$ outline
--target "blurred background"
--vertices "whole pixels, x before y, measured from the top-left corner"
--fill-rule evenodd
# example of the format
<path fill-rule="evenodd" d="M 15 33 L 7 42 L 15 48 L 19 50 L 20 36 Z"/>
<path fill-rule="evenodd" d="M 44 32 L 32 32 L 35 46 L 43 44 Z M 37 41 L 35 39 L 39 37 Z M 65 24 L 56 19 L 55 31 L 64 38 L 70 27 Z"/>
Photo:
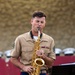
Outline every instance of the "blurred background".
<path fill-rule="evenodd" d="M 0 0 L 0 75 L 20 75 L 20 71 L 9 61 L 10 57 L 10 53 L 12 49 L 13 51 L 13 44 L 17 36 L 28 31 L 30 31 L 31 27 L 30 20 L 34 11 L 39 11 L 37 10 L 44 11 L 47 16 L 47 22 L 46 26 L 44 30 L 45 33 L 53 37 L 55 41 L 55 52 L 57 56 L 56 59 L 57 59 L 54 63 L 52 71 L 52 75 L 75 75 L 75 56 L 72 55 L 75 55 L 75 0 Z M 66 56 L 61 56 L 64 55 Z M 3 60 L 2 58 L 3 56 Z M 68 66 L 69 65 L 71 66 Z"/>
<path fill-rule="evenodd" d="M 61 49 L 65 49 L 66 48 L 71 47 L 75 48 L 75 0 L 45 0 L 47 1 L 43 0 L 0 0 L 0 51 L 4 51 L 10 49 L 14 48 L 13 47 L 13 44 L 15 39 L 17 36 L 30 30 L 31 27 L 30 22 L 31 17 L 33 12 L 39 10 L 44 11 L 46 13 L 47 17 L 47 21 L 46 28 L 45 27 L 44 32 L 53 37 L 55 41 L 56 47 Z"/>

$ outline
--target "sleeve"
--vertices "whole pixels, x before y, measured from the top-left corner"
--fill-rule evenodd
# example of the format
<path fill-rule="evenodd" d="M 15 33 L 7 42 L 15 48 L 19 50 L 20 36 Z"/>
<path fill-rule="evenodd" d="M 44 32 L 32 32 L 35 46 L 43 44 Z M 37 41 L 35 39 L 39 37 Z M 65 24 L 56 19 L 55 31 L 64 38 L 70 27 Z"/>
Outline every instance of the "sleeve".
<path fill-rule="evenodd" d="M 20 56 L 21 52 L 21 46 L 19 37 L 17 37 L 15 41 L 13 50 L 11 52 L 11 57 L 15 57 L 18 58 Z"/>
<path fill-rule="evenodd" d="M 49 57 L 55 60 L 56 59 L 56 55 L 54 51 L 55 47 L 55 44 L 53 38 L 50 46 L 50 52 Z"/>

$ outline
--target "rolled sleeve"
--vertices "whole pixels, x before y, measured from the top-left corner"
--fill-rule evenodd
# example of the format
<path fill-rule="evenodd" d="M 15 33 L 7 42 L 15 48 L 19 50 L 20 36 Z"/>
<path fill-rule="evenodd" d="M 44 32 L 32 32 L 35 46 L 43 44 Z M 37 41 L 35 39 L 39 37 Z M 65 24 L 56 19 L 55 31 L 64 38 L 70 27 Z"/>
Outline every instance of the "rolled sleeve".
<path fill-rule="evenodd" d="M 56 59 L 56 56 L 54 51 L 55 45 L 54 40 L 52 40 L 51 45 L 51 51 L 49 57 L 53 59 Z"/>
<path fill-rule="evenodd" d="M 19 37 L 17 37 L 14 44 L 14 48 L 11 52 L 11 57 L 15 57 L 18 58 L 20 56 L 21 52 L 21 46 Z"/>

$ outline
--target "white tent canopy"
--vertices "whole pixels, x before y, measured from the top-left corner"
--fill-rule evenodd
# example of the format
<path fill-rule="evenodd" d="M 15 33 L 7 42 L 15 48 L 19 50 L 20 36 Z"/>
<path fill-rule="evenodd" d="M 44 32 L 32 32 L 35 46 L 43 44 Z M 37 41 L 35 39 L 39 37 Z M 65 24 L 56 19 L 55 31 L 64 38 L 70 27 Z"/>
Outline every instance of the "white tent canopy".
<path fill-rule="evenodd" d="M 75 50 L 75 48 L 65 48 L 63 51 L 64 54 L 74 54 Z"/>
<path fill-rule="evenodd" d="M 0 59 L 3 55 L 3 52 L 0 52 Z"/>
<path fill-rule="evenodd" d="M 10 57 L 11 50 L 8 50 L 4 52 L 4 54 L 6 57 Z"/>

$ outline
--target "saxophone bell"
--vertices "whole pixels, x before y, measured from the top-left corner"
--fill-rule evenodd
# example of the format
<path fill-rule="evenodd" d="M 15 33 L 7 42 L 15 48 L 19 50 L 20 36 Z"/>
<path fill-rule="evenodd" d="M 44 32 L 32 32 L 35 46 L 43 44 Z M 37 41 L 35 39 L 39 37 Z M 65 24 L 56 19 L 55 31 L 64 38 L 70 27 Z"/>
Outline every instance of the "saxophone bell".
<path fill-rule="evenodd" d="M 40 58 L 36 58 L 35 61 L 34 61 L 37 66 L 43 66 L 45 64 L 44 60 Z"/>

